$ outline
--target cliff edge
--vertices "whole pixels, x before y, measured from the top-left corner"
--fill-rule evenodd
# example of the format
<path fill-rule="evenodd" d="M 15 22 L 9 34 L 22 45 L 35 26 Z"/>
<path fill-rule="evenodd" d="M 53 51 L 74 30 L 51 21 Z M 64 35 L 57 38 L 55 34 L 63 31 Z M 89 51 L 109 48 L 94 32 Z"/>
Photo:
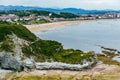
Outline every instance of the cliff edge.
<path fill-rule="evenodd" d="M 86 53 L 80 50 L 67 49 L 63 49 L 63 48 L 62 44 L 56 41 L 47 40 L 43 40 L 38 38 L 25 27 L 22 25 L 18 24 L 6 23 L 2 23 L 1 21 L 0 26 L 0 67 L 4 69 L 15 70 L 19 71 L 36 68 L 37 69 L 64 69 L 77 70 L 81 70 L 82 68 L 86 68 L 91 66 L 95 64 L 97 59 L 97 58 L 94 53 L 90 52 Z"/>

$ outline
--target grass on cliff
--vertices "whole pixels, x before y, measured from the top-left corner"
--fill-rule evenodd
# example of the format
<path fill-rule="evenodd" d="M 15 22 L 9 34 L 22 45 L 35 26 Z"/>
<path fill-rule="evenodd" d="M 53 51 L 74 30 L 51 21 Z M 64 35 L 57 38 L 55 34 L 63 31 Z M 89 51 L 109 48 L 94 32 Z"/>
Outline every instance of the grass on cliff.
<path fill-rule="evenodd" d="M 0 22 L 0 42 L 4 40 L 5 40 L 7 34 L 8 35 L 9 35 L 13 33 L 17 35 L 17 36 L 21 38 L 29 41 L 33 41 L 36 40 L 36 36 L 32 33 L 25 27 L 19 24 L 20 25 L 8 23 L 2 22 Z"/>
<path fill-rule="evenodd" d="M 34 56 L 36 61 L 42 62 L 49 61 L 49 62 L 54 61 L 69 63 L 76 64 L 83 64 L 82 62 L 84 59 L 88 61 L 91 61 L 91 57 L 94 58 L 94 54 L 90 52 L 88 53 L 84 53 L 84 52 L 80 50 L 66 49 L 68 50 L 63 49 L 63 48 L 62 44 L 56 41 L 46 40 L 42 40 L 38 38 L 25 27 L 19 24 L 4 23 L 0 23 L 0 42 L 4 43 L 5 44 L 0 44 L 0 49 L 11 52 L 14 47 L 12 47 L 10 43 L 12 42 L 9 41 L 5 42 L 8 38 L 5 36 L 9 35 L 13 34 L 13 33 L 19 37 L 20 38 L 28 41 L 29 43 L 29 45 L 26 45 L 22 46 L 22 50 L 24 54 L 24 56 L 29 57 Z"/>
<path fill-rule="evenodd" d="M 63 49 L 63 47 L 61 43 L 54 41 L 44 40 L 40 40 L 35 42 L 31 44 L 29 45 L 31 46 L 25 46 L 22 48 L 24 53 L 25 53 L 26 56 L 32 56 L 30 55 L 34 56 L 38 56 L 36 57 L 35 58 L 36 61 L 44 62 L 46 61 L 51 62 L 53 61 L 62 62 L 74 64 L 83 64 L 82 61 L 82 60 L 86 59 L 87 61 L 91 61 L 91 58 L 94 58 L 94 54 L 92 52 L 84 53 L 84 52 L 80 50 L 68 49 Z"/>
<path fill-rule="evenodd" d="M 8 38 L 3 41 L 2 42 L 0 45 L 0 51 L 3 51 L 4 50 L 8 52 L 13 52 L 13 48 L 15 47 L 12 40 Z"/>

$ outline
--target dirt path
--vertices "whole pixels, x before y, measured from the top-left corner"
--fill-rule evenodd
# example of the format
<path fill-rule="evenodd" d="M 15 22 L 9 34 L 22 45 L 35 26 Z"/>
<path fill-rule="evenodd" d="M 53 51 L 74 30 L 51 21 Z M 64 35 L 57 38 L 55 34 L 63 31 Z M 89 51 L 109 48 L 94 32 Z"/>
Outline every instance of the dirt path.
<path fill-rule="evenodd" d="M 25 80 L 29 79 L 29 77 L 34 79 L 37 80 L 39 80 L 34 78 L 40 78 L 38 79 L 42 80 L 41 77 L 45 79 L 46 80 L 50 80 L 46 78 L 50 77 L 54 80 L 58 78 L 59 77 L 61 77 L 61 80 L 70 80 L 67 78 L 71 78 L 71 80 L 94 80 L 92 79 L 97 80 L 120 80 L 120 67 L 118 66 L 113 65 L 97 64 L 96 66 L 90 69 L 85 70 L 81 71 L 76 71 L 60 70 L 33 70 L 29 72 L 22 72 L 17 75 L 18 78 L 19 76 L 20 80 L 22 79 L 20 78 L 26 78 Z M 15 80 L 17 80 L 16 78 Z"/>

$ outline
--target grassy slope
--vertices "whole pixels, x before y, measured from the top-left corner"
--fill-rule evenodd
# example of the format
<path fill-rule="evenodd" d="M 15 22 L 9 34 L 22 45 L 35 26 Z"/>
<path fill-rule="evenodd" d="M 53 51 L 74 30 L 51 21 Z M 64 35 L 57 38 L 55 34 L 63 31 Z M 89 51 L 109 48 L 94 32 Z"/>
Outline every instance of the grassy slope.
<path fill-rule="evenodd" d="M 17 35 L 17 36 L 21 38 L 29 41 L 33 41 L 36 40 L 36 36 L 33 34 L 28 30 L 26 29 L 28 28 L 23 27 L 25 26 L 15 24 L 7 23 L 0 23 L 0 41 L 1 41 L 5 40 L 6 36 L 6 35 L 10 34 L 9 35 L 13 33 Z"/>
<path fill-rule="evenodd" d="M 12 51 L 12 48 L 14 47 L 9 47 L 12 45 L 8 45 L 9 44 L 12 42 L 8 41 L 6 35 L 14 33 L 15 34 L 20 38 L 24 39 L 28 41 L 29 41 L 29 46 L 25 45 L 22 48 L 22 50 L 25 55 L 25 56 L 29 57 L 31 56 L 35 56 L 35 60 L 38 61 L 42 62 L 47 61 L 56 61 L 69 63 L 76 64 L 82 64 L 81 60 L 86 59 L 89 61 L 91 60 L 90 57 L 94 57 L 94 54 L 90 52 L 89 53 L 85 53 L 79 50 L 68 49 L 68 50 L 63 49 L 63 47 L 61 43 L 55 41 L 45 40 L 38 39 L 35 35 L 28 30 L 28 29 L 21 25 L 8 23 L 0 23 L 0 42 L 5 42 L 7 40 L 7 44 L 6 43 L 2 44 L 2 46 L 0 46 L 0 49 L 8 51 Z M 11 48 L 9 49 L 6 48 Z"/>

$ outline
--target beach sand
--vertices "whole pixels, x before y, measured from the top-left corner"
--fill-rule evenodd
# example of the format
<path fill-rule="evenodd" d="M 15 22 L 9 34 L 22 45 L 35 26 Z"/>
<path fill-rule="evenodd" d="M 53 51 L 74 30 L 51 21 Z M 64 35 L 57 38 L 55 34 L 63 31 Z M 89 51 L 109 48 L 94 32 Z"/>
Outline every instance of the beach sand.
<path fill-rule="evenodd" d="M 80 23 L 81 22 L 83 21 L 63 21 L 61 22 L 57 22 L 49 23 L 39 24 L 27 25 L 23 25 L 26 26 L 30 31 L 34 32 L 35 31 L 45 31 L 50 30 L 50 29 L 64 26 L 75 25 Z"/>
<path fill-rule="evenodd" d="M 112 19 L 99 19 L 95 20 L 84 20 L 70 21 L 65 21 L 57 22 L 49 23 L 37 24 L 27 25 L 23 25 L 26 26 L 30 31 L 34 32 L 35 31 L 41 31 L 42 32 L 47 31 L 53 28 L 56 28 L 66 26 L 75 25 L 85 22 L 91 22 L 95 21 L 108 20 L 114 20 Z M 117 20 L 116 18 L 115 20 Z"/>

